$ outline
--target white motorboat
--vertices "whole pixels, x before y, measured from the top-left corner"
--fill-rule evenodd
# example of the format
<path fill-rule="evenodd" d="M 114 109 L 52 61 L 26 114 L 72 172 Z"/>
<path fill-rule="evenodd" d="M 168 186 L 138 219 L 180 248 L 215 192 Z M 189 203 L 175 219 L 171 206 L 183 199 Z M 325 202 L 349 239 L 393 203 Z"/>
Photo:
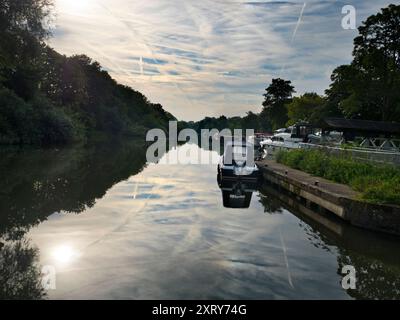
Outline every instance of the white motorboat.
<path fill-rule="evenodd" d="M 309 135 L 313 134 L 313 129 L 311 125 L 304 123 L 300 123 L 296 125 L 285 129 L 285 128 L 277 130 L 274 135 L 270 138 L 259 143 L 265 151 L 266 150 L 268 156 L 272 156 L 276 154 L 279 150 L 288 150 L 301 148 L 301 144 L 308 141 Z"/>
<path fill-rule="evenodd" d="M 226 145 L 223 156 L 221 156 L 220 161 L 218 165 L 218 178 L 220 182 L 228 180 L 240 181 L 253 182 L 258 180 L 260 176 L 260 172 L 257 166 L 254 161 L 255 159 L 255 154 L 254 145 L 247 142 L 241 142 L 236 141 L 230 142 Z"/>
<path fill-rule="evenodd" d="M 272 155 L 276 154 L 277 151 L 281 150 L 285 150 L 296 149 L 300 148 L 300 143 L 302 143 L 304 139 L 292 138 L 290 133 L 278 133 L 269 139 L 265 140 L 260 143 L 263 148 L 264 148 L 269 156 Z"/>

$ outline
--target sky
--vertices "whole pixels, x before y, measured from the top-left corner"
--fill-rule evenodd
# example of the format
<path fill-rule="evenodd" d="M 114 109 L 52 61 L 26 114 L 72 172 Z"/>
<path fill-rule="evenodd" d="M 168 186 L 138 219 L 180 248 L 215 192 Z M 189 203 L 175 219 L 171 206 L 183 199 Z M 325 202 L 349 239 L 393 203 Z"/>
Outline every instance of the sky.
<path fill-rule="evenodd" d="M 261 112 L 264 91 L 273 78 L 280 77 L 292 81 L 298 95 L 308 92 L 323 94 L 330 83 L 330 75 L 335 67 L 350 62 L 354 39 L 358 30 L 345 30 L 342 26 L 342 8 L 346 5 L 353 5 L 356 10 L 356 23 L 358 27 L 368 16 L 395 1 L 374 0 L 338 1 L 333 0 L 319 1 L 251 1 L 229 0 L 55 0 L 55 24 L 49 44 L 62 54 L 85 54 L 97 61 L 119 82 L 142 92 L 154 103 L 160 103 L 180 120 L 199 120 L 207 116 L 243 116 L 248 111 Z"/>

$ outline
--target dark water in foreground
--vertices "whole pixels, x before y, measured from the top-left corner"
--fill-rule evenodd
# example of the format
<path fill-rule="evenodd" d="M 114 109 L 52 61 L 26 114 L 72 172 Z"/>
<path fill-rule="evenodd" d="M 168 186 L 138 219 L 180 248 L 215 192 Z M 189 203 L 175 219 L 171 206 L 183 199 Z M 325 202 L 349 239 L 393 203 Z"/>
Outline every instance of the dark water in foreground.
<path fill-rule="evenodd" d="M 223 207 L 221 194 L 216 181 L 216 166 L 145 164 L 144 146 L 133 143 L 115 143 L 86 147 L 77 147 L 59 150 L 13 152 L 1 151 L 0 168 L 0 282 L 1 298 L 39 298 L 45 296 L 55 299 L 103 298 L 118 299 L 318 299 L 365 299 L 400 298 L 400 239 L 379 235 L 351 227 L 336 220 L 328 219 L 303 207 L 294 200 L 269 187 L 254 192 L 249 209 L 229 209 Z M 42 291 L 40 284 L 40 270 L 43 265 L 53 266 L 57 271 L 56 290 Z M 341 285 L 343 265 L 353 265 L 357 272 L 357 286 L 355 290 L 344 290 Z"/>

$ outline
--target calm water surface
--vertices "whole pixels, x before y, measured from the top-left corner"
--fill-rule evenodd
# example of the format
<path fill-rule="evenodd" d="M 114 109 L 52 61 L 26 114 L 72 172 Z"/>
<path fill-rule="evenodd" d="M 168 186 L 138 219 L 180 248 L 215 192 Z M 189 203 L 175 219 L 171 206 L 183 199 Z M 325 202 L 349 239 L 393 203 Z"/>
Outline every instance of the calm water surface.
<path fill-rule="evenodd" d="M 144 146 L 133 143 L 114 143 L 57 150 L 35 151 L 2 151 L 0 163 L 1 180 L 0 203 L 0 278 L 3 288 L 2 297 L 44 297 L 44 292 L 32 289 L 39 281 L 39 271 L 42 265 L 54 266 L 57 272 L 56 289 L 47 291 L 47 297 L 54 299 L 261 299 L 347 299 L 400 298 L 400 240 L 360 230 L 311 211 L 287 196 L 267 186 L 253 193 L 250 209 L 231 209 L 222 207 L 222 196 L 217 184 L 215 165 L 183 165 L 145 164 Z M 342 290 L 340 273 L 343 265 L 353 265 L 357 271 L 357 288 L 353 290 Z M 201 150 L 215 157 L 217 153 Z"/>

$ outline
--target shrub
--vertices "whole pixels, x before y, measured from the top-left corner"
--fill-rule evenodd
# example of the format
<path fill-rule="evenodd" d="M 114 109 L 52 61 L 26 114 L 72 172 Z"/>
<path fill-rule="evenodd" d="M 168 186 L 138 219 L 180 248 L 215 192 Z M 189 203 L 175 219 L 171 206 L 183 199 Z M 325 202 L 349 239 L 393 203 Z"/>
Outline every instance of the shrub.
<path fill-rule="evenodd" d="M 395 204 L 400 205 L 400 169 L 394 166 L 388 165 L 379 165 L 358 161 L 346 156 L 336 156 L 320 150 L 307 150 L 300 149 L 288 151 L 280 151 L 276 158 L 277 162 L 281 163 L 293 168 L 301 170 L 314 175 L 322 177 L 335 182 L 349 185 L 355 190 L 361 193 L 361 199 L 367 201 L 374 203 L 387 204 Z"/>
<path fill-rule="evenodd" d="M 65 144 L 73 141 L 77 138 L 79 126 L 61 109 L 54 107 L 46 98 L 40 97 L 29 103 L 20 98 L 8 89 L 4 89 L 0 91 L 0 143 L 5 144 L 35 144 L 39 145 L 58 144 Z"/>

